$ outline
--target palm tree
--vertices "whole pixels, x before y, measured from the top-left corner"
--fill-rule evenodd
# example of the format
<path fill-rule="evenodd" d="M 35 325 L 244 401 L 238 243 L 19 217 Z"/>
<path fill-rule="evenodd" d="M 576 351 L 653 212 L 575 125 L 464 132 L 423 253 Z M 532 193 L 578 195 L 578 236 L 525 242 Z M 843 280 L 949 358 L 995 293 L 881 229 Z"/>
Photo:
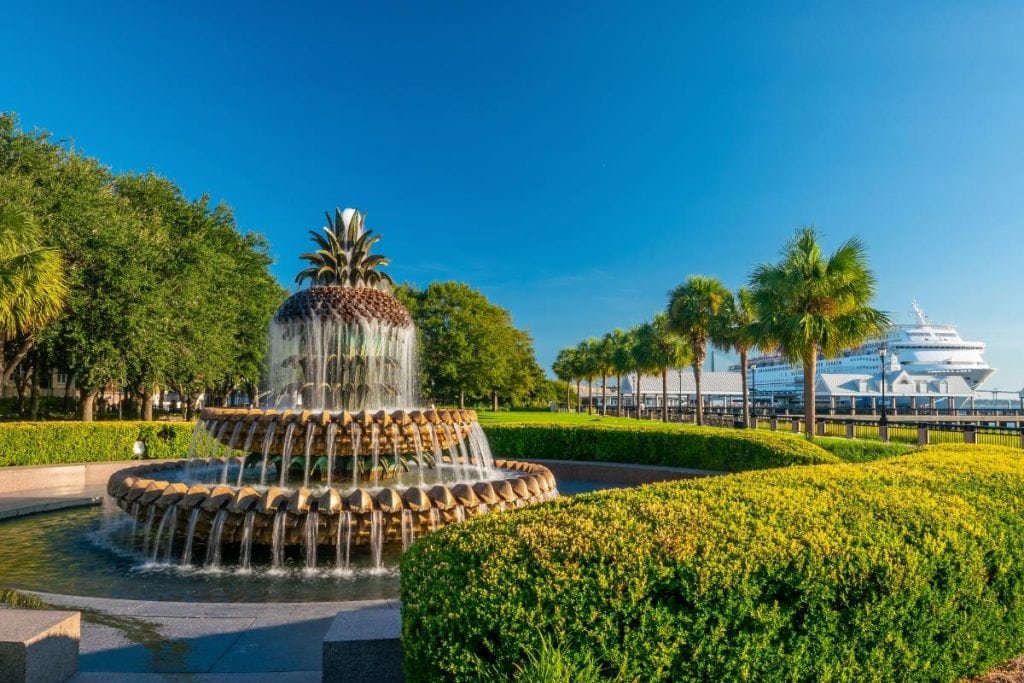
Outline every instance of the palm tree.
<path fill-rule="evenodd" d="M 576 348 L 577 373 L 588 381 L 588 414 L 593 414 L 593 388 L 594 380 L 601 371 L 600 356 L 600 341 L 594 338 L 590 338 L 579 343 Z"/>
<path fill-rule="evenodd" d="M 754 345 L 750 330 L 756 319 L 752 294 L 748 288 L 740 287 L 721 309 L 716 328 L 712 330 L 712 343 L 724 351 L 736 351 L 739 355 L 742 386 L 742 419 L 745 426 L 750 426 L 750 403 L 748 393 L 748 360 L 749 352 Z"/>
<path fill-rule="evenodd" d="M 622 389 L 621 385 L 622 375 L 633 369 L 633 364 L 628 333 L 616 329 L 606 335 L 611 349 L 610 357 L 611 363 L 610 367 L 616 378 L 617 393 L 616 416 L 622 417 Z"/>
<path fill-rule="evenodd" d="M 636 351 L 639 365 L 646 369 L 660 372 L 662 379 L 662 420 L 668 423 L 667 382 L 668 368 L 684 365 L 689 359 L 687 347 L 680 337 L 669 329 L 668 320 L 666 314 L 658 314 L 651 323 L 644 324 L 638 329 Z"/>
<path fill-rule="evenodd" d="M 875 293 L 876 281 L 867 261 L 865 248 L 859 239 L 851 238 L 825 259 L 813 226 L 799 229 L 783 251 L 778 264 L 762 264 L 755 269 L 750 278 L 753 301 L 760 318 L 751 328 L 758 346 L 779 351 L 789 362 L 802 364 L 804 380 L 805 429 L 807 438 L 813 439 L 815 427 L 815 376 L 818 357 L 832 358 L 874 336 L 882 334 L 891 323 L 889 316 L 870 305 Z"/>
<path fill-rule="evenodd" d="M 670 293 L 667 310 L 669 330 L 683 337 L 689 345 L 695 382 L 696 400 L 696 421 L 698 425 L 703 425 L 702 370 L 707 351 L 707 346 L 721 308 L 731 297 L 730 291 L 716 278 L 696 275 L 690 277 Z"/>
<path fill-rule="evenodd" d="M 601 415 L 607 416 L 607 397 L 606 388 L 608 375 L 613 371 L 613 360 L 612 356 L 614 349 L 614 341 L 611 333 L 606 333 L 603 337 L 596 341 L 594 348 L 596 364 L 601 375 L 602 398 Z"/>
<path fill-rule="evenodd" d="M 566 403 L 567 411 L 571 411 L 571 383 L 574 378 L 573 356 L 575 349 L 571 348 L 564 348 L 559 351 L 553 364 L 552 369 L 558 378 L 566 383 Z"/>
<path fill-rule="evenodd" d="M 365 215 L 354 209 L 336 209 L 334 220 L 325 212 L 328 224 L 323 230 L 325 235 L 310 230 L 312 238 L 319 248 L 314 252 L 301 254 L 301 258 L 309 261 L 310 265 L 296 276 L 296 282 L 300 285 L 308 278 L 315 285 L 327 285 L 387 289 L 394 283 L 389 275 L 377 269 L 391 262 L 387 257 L 368 253 L 381 236 L 373 236 L 373 232 L 365 229 Z"/>
<path fill-rule="evenodd" d="M 15 370 L 34 346 L 36 332 L 57 317 L 62 310 L 68 289 L 59 252 L 55 248 L 43 246 L 41 232 L 30 213 L 12 204 L 0 204 L 0 388 L 5 385 Z M 14 352 L 12 361 L 4 368 L 4 345 L 16 339 L 20 342 Z"/>

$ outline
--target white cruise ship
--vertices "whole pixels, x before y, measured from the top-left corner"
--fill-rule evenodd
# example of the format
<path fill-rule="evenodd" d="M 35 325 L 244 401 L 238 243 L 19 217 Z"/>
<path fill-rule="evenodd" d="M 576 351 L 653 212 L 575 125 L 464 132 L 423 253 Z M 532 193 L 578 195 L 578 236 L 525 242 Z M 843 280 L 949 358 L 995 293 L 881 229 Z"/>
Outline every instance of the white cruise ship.
<path fill-rule="evenodd" d="M 963 340 L 953 325 L 931 323 L 915 300 L 912 304 L 916 322 L 908 325 L 894 325 L 884 338 L 872 340 L 833 359 L 819 359 L 817 365 L 818 374 L 852 374 L 875 375 L 881 372 L 880 345 L 887 345 L 886 374 L 904 370 L 911 375 L 962 376 L 974 391 L 996 372 L 982 357 L 986 345 L 982 342 Z M 760 394 L 767 392 L 785 394 L 801 391 L 803 380 L 802 368 L 793 366 L 777 354 L 750 358 L 750 379 L 753 390 Z M 729 369 L 739 371 L 739 365 Z"/>

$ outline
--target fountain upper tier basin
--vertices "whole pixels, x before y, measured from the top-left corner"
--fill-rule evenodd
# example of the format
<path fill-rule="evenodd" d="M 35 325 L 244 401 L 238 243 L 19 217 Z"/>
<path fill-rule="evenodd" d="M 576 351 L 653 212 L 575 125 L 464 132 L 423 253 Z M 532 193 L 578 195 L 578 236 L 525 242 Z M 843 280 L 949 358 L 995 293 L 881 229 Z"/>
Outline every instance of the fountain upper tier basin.
<path fill-rule="evenodd" d="M 469 435 L 477 420 L 476 412 L 471 410 L 387 410 L 353 412 L 345 411 L 309 411 L 207 408 L 201 413 L 201 421 L 209 426 L 208 433 L 221 445 L 247 452 L 278 454 L 292 450 L 295 429 L 300 431 L 303 445 L 294 451 L 338 456 L 367 455 L 376 449 L 384 453 L 419 453 L 450 449 Z"/>

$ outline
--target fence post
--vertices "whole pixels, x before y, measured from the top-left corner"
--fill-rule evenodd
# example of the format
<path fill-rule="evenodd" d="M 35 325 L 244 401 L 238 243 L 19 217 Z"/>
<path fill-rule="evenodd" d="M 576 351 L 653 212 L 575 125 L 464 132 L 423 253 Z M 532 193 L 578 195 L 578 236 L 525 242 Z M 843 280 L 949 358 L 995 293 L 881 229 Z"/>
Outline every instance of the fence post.
<path fill-rule="evenodd" d="M 855 438 L 855 424 L 853 420 L 846 422 L 846 438 L 851 439 Z"/>
<path fill-rule="evenodd" d="M 918 426 L 918 434 L 917 441 L 918 445 L 927 445 L 929 442 L 929 428 L 926 426 Z"/>
<path fill-rule="evenodd" d="M 879 424 L 879 435 L 880 439 L 884 442 L 888 442 L 889 440 L 888 429 L 888 425 Z"/>
<path fill-rule="evenodd" d="M 770 427 L 770 431 L 777 431 L 778 427 L 778 419 L 774 415 L 770 417 L 769 423 Z"/>
<path fill-rule="evenodd" d="M 818 421 L 816 424 L 816 431 L 817 435 L 822 436 L 826 435 L 826 425 L 824 421 Z"/>
<path fill-rule="evenodd" d="M 976 431 L 972 428 L 968 428 L 964 430 L 964 444 L 976 444 Z"/>
<path fill-rule="evenodd" d="M 794 433 L 800 433 L 800 418 L 791 418 L 791 431 Z"/>

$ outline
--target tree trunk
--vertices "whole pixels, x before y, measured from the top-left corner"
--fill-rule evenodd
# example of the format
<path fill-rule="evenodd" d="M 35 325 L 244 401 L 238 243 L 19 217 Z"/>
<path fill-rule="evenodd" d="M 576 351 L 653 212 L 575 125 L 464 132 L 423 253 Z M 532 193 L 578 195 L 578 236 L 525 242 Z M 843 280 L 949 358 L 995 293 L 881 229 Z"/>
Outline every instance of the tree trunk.
<path fill-rule="evenodd" d="M 662 416 L 663 422 L 668 423 L 667 385 L 667 372 L 668 368 L 665 366 L 662 370 L 662 397 L 663 401 L 662 412 Z"/>
<path fill-rule="evenodd" d="M 816 412 L 815 381 L 817 347 L 812 347 L 809 352 L 804 358 L 804 390 L 805 412 L 805 435 L 808 440 L 814 441 Z"/>
<path fill-rule="evenodd" d="M 66 381 L 64 386 L 63 407 L 63 413 L 66 415 L 70 414 L 71 410 L 71 401 L 70 397 L 73 380 L 73 375 L 69 372 L 66 376 Z"/>
<path fill-rule="evenodd" d="M 637 418 L 638 420 L 642 418 L 641 411 L 641 406 L 642 404 L 641 399 L 640 382 L 641 374 L 639 370 L 636 371 L 636 384 L 634 390 L 634 402 L 637 413 Z"/>
<path fill-rule="evenodd" d="M 154 397 L 151 391 L 147 389 L 141 392 L 142 409 L 141 412 L 141 420 L 146 421 L 153 421 L 153 411 Z"/>
<path fill-rule="evenodd" d="M 41 378 L 44 372 L 44 361 L 42 352 L 37 350 L 35 356 L 33 365 L 29 419 L 33 421 L 38 420 L 39 414 Z"/>
<path fill-rule="evenodd" d="M 593 377 L 588 378 L 588 415 L 593 415 L 593 404 L 594 400 L 593 391 Z"/>
<path fill-rule="evenodd" d="M 700 426 L 704 425 L 703 410 L 702 379 L 702 363 L 699 363 L 695 360 L 692 365 L 694 370 L 695 390 L 696 425 Z"/>
<path fill-rule="evenodd" d="M 567 379 L 566 382 L 566 409 L 568 413 L 571 407 L 570 403 L 571 395 L 571 381 Z"/>
<path fill-rule="evenodd" d="M 499 407 L 498 394 L 496 390 L 492 390 L 492 412 L 498 412 Z"/>
<path fill-rule="evenodd" d="M 581 403 L 580 404 L 581 398 L 581 380 L 576 378 L 576 386 L 577 390 L 576 399 L 575 412 L 579 412 Z"/>
<path fill-rule="evenodd" d="M 465 409 L 465 390 L 460 388 L 459 395 L 459 407 L 462 411 Z"/>
<path fill-rule="evenodd" d="M 84 389 L 79 389 L 80 397 L 80 420 L 83 422 L 92 422 L 94 419 L 94 409 L 97 392 Z"/>
<path fill-rule="evenodd" d="M 34 345 L 34 337 L 28 336 L 15 353 L 9 365 L 4 365 L 5 344 L 0 343 L 0 395 L 2 395 L 2 390 L 6 385 L 14 372 L 28 353 L 31 351 Z"/>
<path fill-rule="evenodd" d="M 17 400 L 16 411 L 19 417 L 23 417 L 26 412 L 25 402 L 32 378 L 32 368 L 28 368 L 24 374 L 18 375 L 15 379 L 15 385 L 17 396 Z"/>
<path fill-rule="evenodd" d="M 621 378 L 621 374 L 616 374 L 617 382 L 617 395 L 616 416 L 621 418 L 622 412 L 622 399 Z"/>
<path fill-rule="evenodd" d="M 606 387 L 607 373 L 603 371 L 602 378 L 602 401 L 601 412 L 602 416 L 607 416 L 607 396 Z"/>
<path fill-rule="evenodd" d="M 750 403 L 748 393 L 748 354 L 746 350 L 740 351 L 740 362 L 742 379 L 743 413 L 742 417 L 745 428 L 751 428 L 750 409 Z"/>

